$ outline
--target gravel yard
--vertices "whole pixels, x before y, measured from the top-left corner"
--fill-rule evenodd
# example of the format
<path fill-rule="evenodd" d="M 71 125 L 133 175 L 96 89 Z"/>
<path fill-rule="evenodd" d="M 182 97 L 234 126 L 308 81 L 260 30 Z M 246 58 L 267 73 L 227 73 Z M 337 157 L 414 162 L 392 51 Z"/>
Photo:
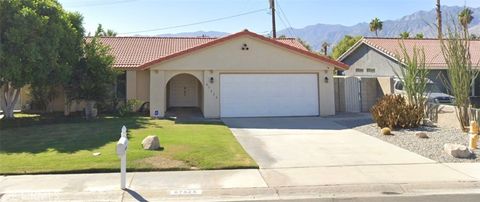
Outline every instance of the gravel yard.
<path fill-rule="evenodd" d="M 366 118 L 335 120 L 337 123 L 356 130 L 398 146 L 436 161 L 449 163 L 456 162 L 480 162 L 480 149 L 475 150 L 475 155 L 469 159 L 461 159 L 455 158 L 445 153 L 443 149 L 445 143 L 455 143 L 468 146 L 468 135 L 462 132 L 461 130 L 454 127 L 457 122 L 454 112 L 447 112 L 443 111 L 443 114 L 439 115 L 439 122 L 436 127 L 428 127 L 424 126 L 414 129 L 405 129 L 393 131 L 391 132 L 395 135 L 389 136 L 380 135 L 380 128 L 368 118 Z M 415 136 L 416 132 L 424 132 L 430 137 L 427 139 L 422 139 Z M 448 123 L 448 125 L 444 125 L 441 123 Z"/>

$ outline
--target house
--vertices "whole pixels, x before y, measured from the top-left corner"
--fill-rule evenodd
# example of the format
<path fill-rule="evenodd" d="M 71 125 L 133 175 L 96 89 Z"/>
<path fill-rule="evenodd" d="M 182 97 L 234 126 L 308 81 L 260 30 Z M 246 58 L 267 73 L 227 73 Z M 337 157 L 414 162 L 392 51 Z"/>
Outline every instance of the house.
<path fill-rule="evenodd" d="M 377 99 L 386 93 L 393 91 L 393 84 L 386 84 L 385 79 L 396 77 L 396 73 L 401 74 L 399 62 L 396 56 L 401 53 L 400 42 L 404 44 L 407 51 L 411 56 L 414 47 L 423 48 L 425 55 L 426 66 L 430 71 L 428 78 L 443 92 L 448 94 L 448 88 L 445 83 L 448 79 L 447 71 L 448 67 L 444 59 L 441 47 L 441 42 L 437 39 L 410 39 L 386 38 L 364 37 L 341 56 L 337 60 L 350 66 L 351 68 L 340 73 L 348 77 L 356 77 L 364 82 L 361 89 L 361 94 L 366 96 L 361 98 L 364 100 L 362 109 L 369 109 Z M 470 45 L 470 49 L 472 61 L 478 68 L 478 62 L 480 62 L 480 41 L 471 41 Z M 473 96 L 480 96 L 480 77 L 475 80 L 475 84 L 471 87 Z"/>
<path fill-rule="evenodd" d="M 245 30 L 222 38 L 194 37 L 104 37 L 100 38 L 101 43 L 111 46 L 111 53 L 115 58 L 114 67 L 125 72 L 123 79 L 118 80 L 117 85 L 120 94 L 125 94 L 126 99 L 136 99 L 149 104 L 151 117 L 163 117 L 168 109 L 178 107 L 191 107 L 198 108 L 206 118 L 232 117 L 289 116 L 326 116 L 335 114 L 333 75 L 335 69 L 347 70 L 349 66 L 321 55 L 310 52 L 296 40 L 291 38 L 271 39 Z M 57 110 L 63 110 L 62 104 L 58 104 Z M 56 99 L 55 103 L 62 100 Z"/>
<path fill-rule="evenodd" d="M 348 76 L 371 77 L 392 77 L 396 75 L 394 71 L 400 73 L 399 65 L 396 55 L 401 52 L 400 43 L 403 43 L 411 56 L 413 47 L 424 48 L 426 66 L 430 71 L 429 79 L 433 81 L 443 92 L 447 93 L 448 89 L 444 84 L 444 77 L 446 80 L 448 66 L 445 61 L 442 53 L 440 40 L 436 39 L 410 39 L 388 38 L 376 38 L 364 37 L 338 59 L 340 61 L 351 66 L 350 70 L 344 71 L 344 75 Z M 478 67 L 480 60 L 480 41 L 476 40 L 470 42 L 470 51 L 473 64 Z M 477 78 L 472 90 L 473 95 L 480 96 L 480 78 Z"/>

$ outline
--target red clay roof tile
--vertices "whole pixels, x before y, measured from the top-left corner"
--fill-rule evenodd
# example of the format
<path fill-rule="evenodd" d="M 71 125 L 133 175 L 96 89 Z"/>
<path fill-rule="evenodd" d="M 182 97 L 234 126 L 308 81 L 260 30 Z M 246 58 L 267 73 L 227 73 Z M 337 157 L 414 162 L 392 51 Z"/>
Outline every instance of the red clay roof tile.
<path fill-rule="evenodd" d="M 436 39 L 403 39 L 403 42 L 408 53 L 410 56 L 413 52 L 413 47 L 423 48 L 424 50 L 426 63 L 427 67 L 434 68 L 446 68 L 447 66 L 442 53 L 440 40 Z M 391 57 L 396 58 L 396 55 L 401 52 L 400 45 L 398 44 L 402 43 L 402 40 L 398 38 L 373 38 L 367 37 L 363 39 L 363 43 L 365 43 L 376 48 Z M 478 62 L 480 62 L 480 41 L 476 40 L 470 42 L 470 52 L 473 65 L 477 66 Z"/>
<path fill-rule="evenodd" d="M 326 57 L 309 52 L 303 45 L 296 40 L 292 38 L 276 39 L 274 40 L 245 30 L 241 32 L 220 38 L 198 37 L 101 37 L 100 41 L 105 44 L 110 46 L 112 55 L 114 55 L 115 59 L 114 65 L 116 68 L 129 69 L 146 69 L 151 65 L 181 55 L 233 38 L 242 35 L 249 35 L 275 44 L 300 53 L 332 64 L 339 68 L 347 69 L 348 66 L 340 62 L 335 61 Z"/>

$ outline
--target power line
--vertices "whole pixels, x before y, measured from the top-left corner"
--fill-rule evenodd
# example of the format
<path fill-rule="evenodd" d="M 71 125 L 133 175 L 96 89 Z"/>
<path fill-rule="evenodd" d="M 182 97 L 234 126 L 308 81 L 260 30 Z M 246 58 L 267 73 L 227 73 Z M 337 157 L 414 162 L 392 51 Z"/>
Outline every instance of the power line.
<path fill-rule="evenodd" d="M 202 24 L 207 23 L 224 20 L 232 18 L 238 17 L 255 13 L 262 12 L 268 10 L 268 8 L 262 8 L 264 9 L 260 9 L 247 12 L 229 16 L 218 18 L 202 21 L 191 23 L 173 26 L 169 26 L 165 27 L 150 29 L 146 30 L 136 31 L 121 33 L 119 34 L 131 34 L 156 31 L 171 29 L 184 27 Z"/>
<path fill-rule="evenodd" d="M 286 29 L 289 30 L 292 32 L 293 32 L 293 37 L 294 35 L 297 39 L 298 37 L 295 32 L 288 19 L 286 15 L 278 1 L 279 0 L 276 0 L 277 2 L 278 7 L 280 11 L 288 25 L 289 28 Z"/>
<path fill-rule="evenodd" d="M 287 31 L 290 36 L 295 36 L 289 28 L 288 30 L 288 27 L 284 20 L 283 21 L 283 17 L 280 15 L 278 16 L 281 22 Z"/>

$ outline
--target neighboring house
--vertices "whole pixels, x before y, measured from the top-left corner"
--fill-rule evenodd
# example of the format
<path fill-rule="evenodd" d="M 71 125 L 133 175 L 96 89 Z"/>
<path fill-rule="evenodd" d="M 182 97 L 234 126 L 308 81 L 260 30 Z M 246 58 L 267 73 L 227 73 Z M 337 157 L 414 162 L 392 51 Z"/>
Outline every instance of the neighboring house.
<path fill-rule="evenodd" d="M 395 72 L 400 73 L 399 64 L 396 55 L 402 52 L 399 44 L 403 42 L 409 54 L 412 55 L 413 47 L 423 48 L 425 55 L 426 66 L 430 71 L 429 79 L 433 81 L 439 88 L 443 92 L 448 93 L 448 89 L 445 85 L 445 82 L 448 78 L 447 71 L 448 67 L 444 59 L 441 48 L 441 42 L 437 39 L 410 39 L 388 38 L 375 38 L 365 37 L 358 42 L 337 60 L 341 62 L 350 65 L 350 69 L 342 72 L 346 76 L 371 77 L 392 77 L 396 76 Z M 480 61 L 480 41 L 471 41 L 470 46 L 471 58 L 473 63 L 477 68 Z M 475 84 L 472 88 L 473 95 L 480 96 L 480 78 L 476 79 Z"/>
<path fill-rule="evenodd" d="M 222 38 L 190 37 L 102 37 L 99 41 L 111 47 L 111 52 L 115 57 L 114 67 L 126 72 L 123 82 L 117 82 L 117 88 L 125 89 L 126 99 L 136 99 L 149 103 L 151 117 L 163 117 L 168 109 L 174 107 L 194 107 L 200 109 L 204 116 L 208 118 L 231 117 L 286 116 L 326 116 L 335 114 L 333 75 L 335 69 L 347 70 L 348 66 L 324 56 L 310 52 L 295 39 L 272 39 L 245 30 Z"/>

